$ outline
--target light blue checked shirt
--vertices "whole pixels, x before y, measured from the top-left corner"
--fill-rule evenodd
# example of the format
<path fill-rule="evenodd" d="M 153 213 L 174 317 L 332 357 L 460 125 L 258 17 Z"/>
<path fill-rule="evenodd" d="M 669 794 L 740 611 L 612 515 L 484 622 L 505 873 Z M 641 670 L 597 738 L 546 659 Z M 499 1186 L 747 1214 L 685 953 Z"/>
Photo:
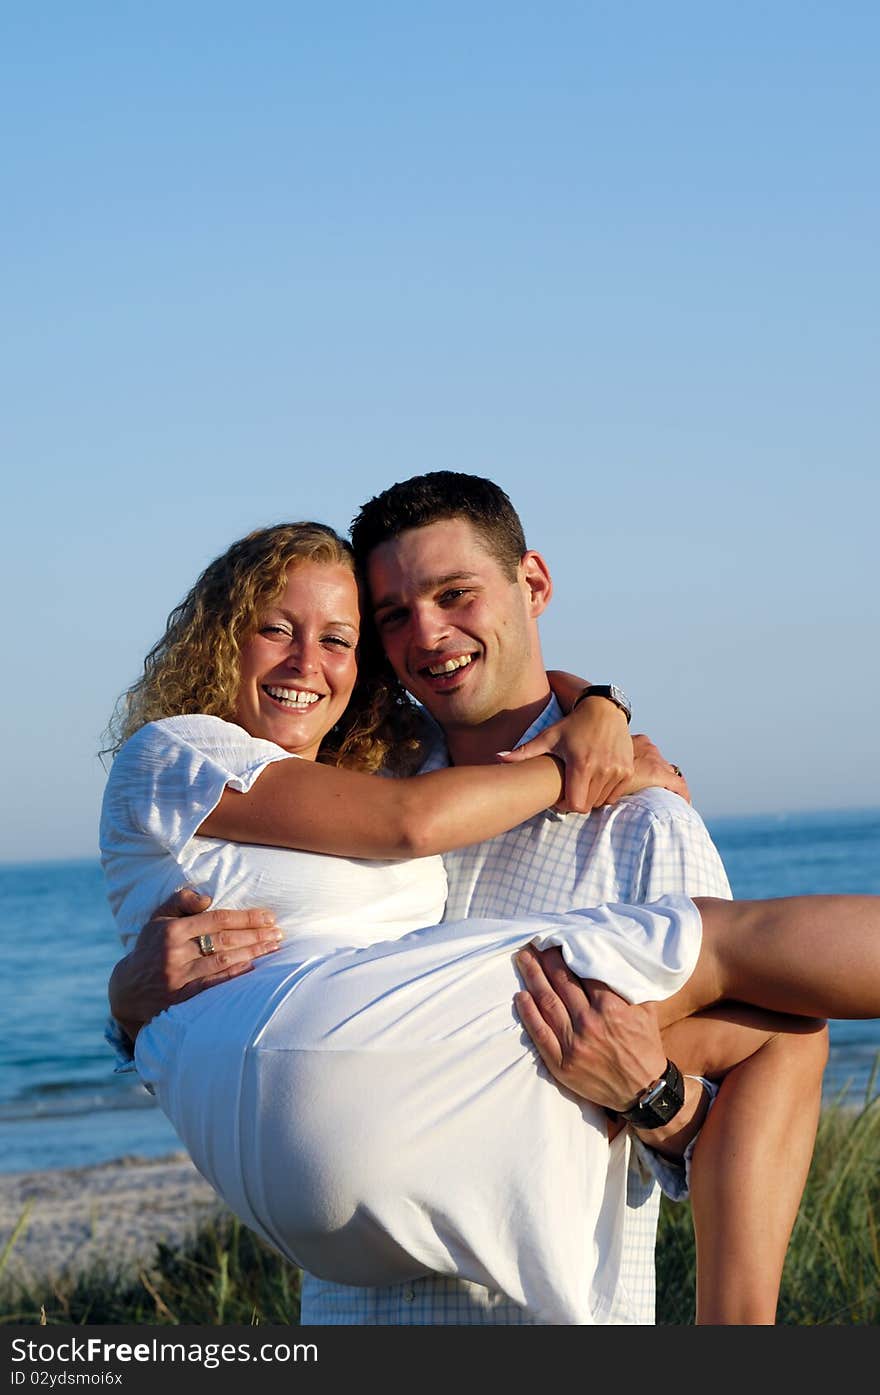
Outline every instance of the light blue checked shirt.
<path fill-rule="evenodd" d="M 607 902 L 645 903 L 672 892 L 730 898 L 732 894 L 721 859 L 700 816 L 681 798 L 662 789 L 650 789 L 584 816 L 546 811 L 497 838 L 445 855 L 449 886 L 445 919 L 492 918 L 542 912 L 557 912 Z M 383 1288 L 360 1288 L 336 1284 L 303 1274 L 301 1321 L 304 1325 L 533 1325 L 520 1307 L 474 1283 L 437 1276 Z M 668 1164 L 633 1139 L 629 1162 L 621 1302 L 607 1320 L 612 1324 L 655 1323 L 655 1246 L 660 1194 L 655 1174 L 668 1194 L 678 1199 L 687 1194 L 683 1170 Z M 521 739 L 522 744 L 563 716 L 553 699 Z M 440 738 L 422 769 L 437 769 L 449 760 Z"/>

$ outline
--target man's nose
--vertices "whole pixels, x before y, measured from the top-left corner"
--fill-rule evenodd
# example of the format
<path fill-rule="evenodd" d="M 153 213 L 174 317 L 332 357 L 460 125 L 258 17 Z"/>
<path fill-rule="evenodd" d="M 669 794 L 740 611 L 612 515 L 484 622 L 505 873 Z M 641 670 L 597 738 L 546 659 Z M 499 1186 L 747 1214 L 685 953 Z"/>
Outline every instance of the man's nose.
<path fill-rule="evenodd" d="M 444 611 L 435 606 L 426 605 L 419 607 L 414 607 L 411 613 L 411 634 L 413 643 L 424 650 L 433 651 L 439 648 L 448 637 L 450 629 L 449 619 Z"/>

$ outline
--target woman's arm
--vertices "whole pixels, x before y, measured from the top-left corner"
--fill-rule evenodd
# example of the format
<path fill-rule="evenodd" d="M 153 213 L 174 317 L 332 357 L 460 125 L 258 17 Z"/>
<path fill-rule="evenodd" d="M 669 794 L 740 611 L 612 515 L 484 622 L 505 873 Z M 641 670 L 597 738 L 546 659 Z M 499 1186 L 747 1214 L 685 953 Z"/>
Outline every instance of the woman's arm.
<path fill-rule="evenodd" d="M 256 843 L 352 857 L 394 860 L 440 853 L 494 837 L 559 801 L 563 787 L 563 765 L 555 756 L 547 755 L 512 765 L 455 767 L 399 779 L 387 779 L 298 759 L 280 760 L 266 767 L 247 794 L 227 788 L 213 812 L 201 823 L 198 833 L 235 842 Z"/>

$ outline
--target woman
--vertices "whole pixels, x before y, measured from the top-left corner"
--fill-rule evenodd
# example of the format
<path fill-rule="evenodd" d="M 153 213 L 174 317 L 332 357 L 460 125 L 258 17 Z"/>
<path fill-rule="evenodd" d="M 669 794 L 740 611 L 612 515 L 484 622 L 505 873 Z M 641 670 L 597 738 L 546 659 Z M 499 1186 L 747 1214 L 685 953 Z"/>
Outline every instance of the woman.
<path fill-rule="evenodd" d="M 341 1282 L 385 1283 L 427 1271 L 458 1274 L 503 1291 L 545 1322 L 602 1322 L 617 1274 L 615 1207 L 622 1204 L 624 1177 L 613 1173 L 602 1115 L 541 1081 L 510 1006 L 518 986 L 511 955 L 525 943 L 560 944 L 576 974 L 603 979 L 632 1001 L 661 1000 L 661 1021 L 671 1025 L 725 996 L 795 1013 L 870 1016 L 880 1011 L 877 904 L 870 898 L 812 898 L 782 903 L 702 903 L 675 896 L 652 907 L 604 908 L 557 917 L 437 925 L 446 891 L 438 852 L 490 837 L 557 801 L 561 793 L 560 769 L 549 756 L 505 767 L 446 770 L 391 782 L 323 763 L 333 759 L 369 770 L 417 750 L 412 715 L 387 679 L 376 684 L 369 655 L 357 681 L 358 597 L 347 546 L 321 525 L 290 525 L 249 536 L 210 566 L 177 612 L 131 693 L 102 815 L 102 850 L 114 912 L 125 939 L 182 880 L 202 885 L 218 905 L 270 904 L 287 935 L 285 947 L 246 976 L 163 1013 L 138 1034 L 136 1061 L 202 1171 L 236 1212 L 295 1263 Z M 832 911 L 860 973 L 858 985 L 838 973 L 819 932 Z M 248 821 L 247 794 L 257 780 L 272 782 L 273 808 Z M 791 980 L 788 961 L 804 935 L 814 958 Z M 874 926 L 874 948 L 856 918 Z"/>

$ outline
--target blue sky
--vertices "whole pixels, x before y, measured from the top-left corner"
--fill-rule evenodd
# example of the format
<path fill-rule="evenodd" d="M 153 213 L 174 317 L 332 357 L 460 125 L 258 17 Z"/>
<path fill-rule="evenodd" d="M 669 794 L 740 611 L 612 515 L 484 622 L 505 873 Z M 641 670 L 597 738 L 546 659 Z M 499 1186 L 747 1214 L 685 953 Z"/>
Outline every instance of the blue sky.
<path fill-rule="evenodd" d="M 104 774 L 95 754 L 106 718 L 175 604 L 206 561 L 254 525 L 312 516 L 344 529 L 363 497 L 420 470 L 455 468 L 493 477 L 510 493 L 557 583 L 544 631 L 547 662 L 624 684 L 634 700 L 634 723 L 687 771 L 698 808 L 713 814 L 880 804 L 877 542 L 878 96 L 880 9 L 872 3 L 438 3 L 57 3 L 4 5 L 0 19 L 0 140 L 3 146 L 2 332 L 6 676 L 2 690 L 8 777 L 0 854 L 6 861 L 93 854 Z"/>

